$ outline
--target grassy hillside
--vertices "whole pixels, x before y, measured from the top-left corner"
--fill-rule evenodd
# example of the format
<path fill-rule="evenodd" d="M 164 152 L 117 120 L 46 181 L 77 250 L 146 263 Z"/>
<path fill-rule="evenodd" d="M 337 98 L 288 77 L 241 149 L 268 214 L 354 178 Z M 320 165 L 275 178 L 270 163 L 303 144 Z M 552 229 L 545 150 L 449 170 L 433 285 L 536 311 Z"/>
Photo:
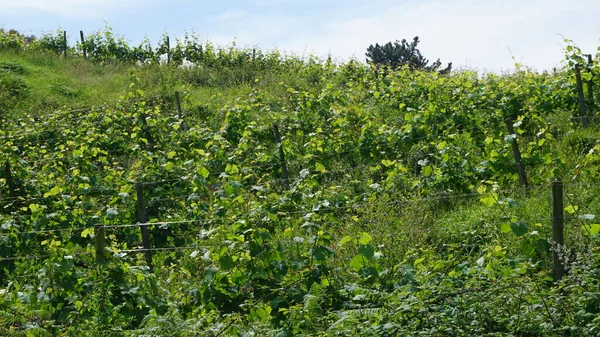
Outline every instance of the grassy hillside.
<path fill-rule="evenodd" d="M 15 336 L 551 336 L 598 336 L 600 327 L 599 199 L 600 130 L 594 111 L 599 96 L 598 59 L 586 66 L 577 47 L 567 47 L 565 67 L 558 72 L 538 74 L 525 69 L 501 75 L 460 71 L 449 74 L 380 69 L 353 62 L 338 65 L 313 58 L 307 60 L 232 48 L 221 51 L 190 37 L 170 51 L 167 64 L 164 49 L 145 46 L 131 47 L 108 34 L 88 39 L 89 45 L 70 47 L 66 58 L 58 54 L 54 35 L 28 43 L 23 37 L 1 32 L 0 44 L 1 177 L 0 182 L 0 335 Z M 590 126 L 582 128 L 573 64 L 581 63 L 583 80 L 593 82 L 594 98 L 588 100 Z M 550 185 L 563 181 L 563 206 L 553 210 L 564 212 L 564 246 L 552 241 L 553 208 Z M 512 151 L 517 142 L 527 177 L 527 187 L 520 180 Z M 552 272 L 555 251 L 567 274 L 560 281 Z M 516 131 L 508 133 L 506 120 Z"/>

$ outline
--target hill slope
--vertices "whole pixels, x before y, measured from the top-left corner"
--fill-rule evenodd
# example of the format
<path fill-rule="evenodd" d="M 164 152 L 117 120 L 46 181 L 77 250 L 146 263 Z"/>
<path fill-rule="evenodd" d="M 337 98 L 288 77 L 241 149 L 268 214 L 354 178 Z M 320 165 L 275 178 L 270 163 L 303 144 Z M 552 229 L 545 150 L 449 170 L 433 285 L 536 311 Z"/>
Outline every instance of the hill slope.
<path fill-rule="evenodd" d="M 422 72 L 377 70 L 354 62 L 338 65 L 313 59 L 303 60 L 233 49 L 217 51 L 192 39 L 180 45 L 182 64 L 160 62 L 162 50 L 152 50 L 152 57 L 137 61 L 111 54 L 83 58 L 78 45 L 65 58 L 48 51 L 48 46 L 3 33 L 0 55 L 0 101 L 3 174 L 0 243 L 0 332 L 4 335 L 90 335 L 223 336 L 227 335 L 386 336 L 400 335 L 589 336 L 598 335 L 600 299 L 598 238 L 600 133 L 595 115 L 589 116 L 590 127 L 580 127 L 575 77 L 571 67 L 549 75 L 522 70 L 503 75 L 481 75 L 466 71 L 445 75 Z M 552 239 L 552 224 L 563 211 L 565 244 L 560 248 Z M 553 207 L 551 185 L 563 181 L 563 206 Z M 513 147 L 516 141 L 521 154 L 528 186 L 518 176 Z M 552 255 L 556 252 L 568 275 L 555 282 Z M 597 60 L 582 75 L 591 80 L 598 98 Z M 580 56 L 576 51 L 566 59 L 576 63 Z"/>

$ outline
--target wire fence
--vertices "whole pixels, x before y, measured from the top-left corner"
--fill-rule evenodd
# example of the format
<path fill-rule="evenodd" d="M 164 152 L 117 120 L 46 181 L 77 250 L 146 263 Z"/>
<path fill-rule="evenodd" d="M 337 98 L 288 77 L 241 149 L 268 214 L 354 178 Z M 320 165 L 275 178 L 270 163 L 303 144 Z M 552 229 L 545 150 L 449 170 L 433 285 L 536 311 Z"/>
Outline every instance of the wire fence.
<path fill-rule="evenodd" d="M 306 218 L 307 215 L 325 212 L 335 212 L 342 211 L 348 215 L 348 210 L 367 210 L 383 206 L 392 206 L 413 204 L 417 205 L 441 199 L 471 199 L 476 196 L 482 198 L 497 192 L 490 191 L 482 193 L 446 194 L 442 193 L 421 198 L 384 202 L 358 202 L 332 206 L 320 204 L 320 207 L 289 209 L 282 210 L 278 209 L 268 209 L 267 212 L 281 216 L 291 216 L 296 215 L 300 218 Z M 248 212 L 240 215 L 236 218 L 216 218 L 212 216 L 206 216 L 201 218 L 164 221 L 139 222 L 124 224 L 100 224 L 94 227 L 87 226 L 83 227 L 44 229 L 25 231 L 11 231 L 0 233 L 0 235 L 34 235 L 56 233 L 66 233 L 81 232 L 98 228 L 107 229 L 139 228 L 152 226 L 165 229 L 169 227 L 192 223 L 213 224 L 219 223 L 223 224 L 234 223 L 248 219 L 252 219 L 252 213 Z M 524 218 L 514 215 L 505 214 L 503 218 L 481 219 L 482 222 L 498 225 L 502 223 L 511 222 L 515 219 L 529 223 L 546 222 L 552 221 L 553 217 L 534 217 Z M 174 251 L 192 249 L 197 249 L 197 246 L 187 246 L 183 247 L 166 247 L 114 250 L 121 253 L 128 253 L 152 251 Z M 585 221 L 593 219 L 597 216 L 591 212 L 582 216 L 577 213 L 568 215 L 563 218 L 569 221 L 580 221 L 583 226 Z M 21 260 L 30 258 L 35 259 L 45 258 L 52 255 L 27 255 L 0 258 L 0 261 L 10 261 Z M 581 188 L 600 187 L 600 184 L 595 184 L 576 182 L 572 182 L 565 185 Z M 506 194 L 526 192 L 531 192 L 531 188 L 522 187 L 510 189 Z M 533 187 L 549 189 L 547 185 Z M 373 233 L 374 236 L 391 234 L 381 234 Z M 178 200 L 178 197 L 174 197 L 169 200 Z M 571 200 L 567 200 L 572 204 L 577 204 Z"/>
<path fill-rule="evenodd" d="M 153 96 L 134 98 L 121 99 L 115 102 L 105 104 L 96 106 L 83 107 L 74 109 L 64 110 L 57 110 L 53 112 L 45 114 L 35 115 L 28 113 L 26 117 L 21 117 L 11 118 L 11 120 L 16 121 L 30 120 L 33 118 L 46 118 L 58 115 L 78 113 L 79 112 L 88 112 L 94 110 L 99 110 L 109 108 L 114 108 L 121 104 L 130 103 L 149 102 L 147 101 L 154 102 L 160 100 L 164 100 L 164 96 L 160 95 L 153 95 Z M 17 115 L 26 114 L 22 112 Z M 82 118 L 86 118 L 88 116 L 81 116 Z"/>
<path fill-rule="evenodd" d="M 345 172 L 352 170 L 366 168 L 374 168 L 380 164 L 375 163 L 370 165 L 364 164 L 357 166 L 346 168 L 330 170 L 325 170 L 322 172 L 315 174 L 314 172 L 309 175 L 314 178 L 319 176 L 323 176 L 336 173 Z M 163 180 L 140 182 L 141 185 L 150 187 L 153 186 L 173 182 L 189 180 L 190 178 L 196 172 L 190 172 L 190 174 L 174 178 L 168 178 Z M 262 169 L 269 168 L 281 165 L 284 162 L 278 161 L 276 162 L 251 166 L 252 169 Z M 42 195 L 31 195 L 26 197 L 8 198 L 4 198 L 0 199 L 0 202 L 5 201 L 9 201 L 12 199 L 28 200 L 38 198 L 42 199 Z M 208 175 L 219 177 L 225 176 L 225 177 L 229 176 L 229 172 L 225 171 L 218 171 L 216 172 L 209 172 Z M 276 183 L 288 180 L 294 180 L 294 178 L 290 179 L 268 179 L 272 183 Z M 351 152 L 349 151 L 345 151 L 339 152 L 324 154 L 328 156 Z M 50 159 L 43 159 L 41 160 L 26 163 L 38 163 L 50 161 Z M 543 186 L 530 186 L 529 189 L 543 188 Z M 93 188 L 90 192 L 97 192 L 99 191 Z M 300 159 L 296 161 L 300 164 Z M 365 148 L 356 148 L 355 150 Z M 567 182 L 564 184 L 572 184 Z M 585 183 L 577 183 L 581 185 Z"/>
<path fill-rule="evenodd" d="M 58 195 L 53 195 L 45 196 L 45 194 L 11 197 L 7 197 L 0 199 L 0 206 L 6 206 L 17 202 L 22 203 L 30 201 L 45 200 L 68 197 L 70 198 L 81 197 L 88 195 L 112 197 L 116 195 L 119 188 L 115 187 L 114 189 L 99 189 L 95 188 L 82 190 L 74 194 L 66 194 L 62 192 Z M 357 203 L 351 206 L 335 206 L 328 209 L 363 208 L 369 206 L 380 206 L 404 204 L 412 202 L 423 202 L 444 199 L 452 199 L 479 196 L 481 193 L 451 194 L 443 192 L 422 198 L 371 204 L 367 204 Z M 150 188 L 171 183 L 192 181 L 190 175 L 170 178 L 160 180 L 143 182 L 138 184 L 144 187 Z M 371 165 L 360 165 L 354 168 L 346 169 L 329 170 L 322 172 L 314 172 L 308 175 L 304 178 L 316 179 L 332 174 L 346 172 L 350 170 L 358 170 L 371 167 Z M 180 196 L 173 196 L 154 199 L 148 199 L 152 202 L 164 202 L 171 201 L 175 202 L 185 200 L 194 201 L 205 196 L 197 194 L 188 194 Z M 498 190 L 499 193 L 510 194 L 519 191 L 528 193 L 545 189 L 550 185 L 541 184 L 543 185 L 533 185 L 526 187 L 516 187 L 506 191 Z M 268 179 L 264 185 L 254 185 L 244 192 L 250 194 L 252 190 L 256 190 L 267 187 L 270 185 L 280 183 L 289 179 Z M 596 184 L 589 182 L 564 182 L 564 186 L 570 186 L 574 188 L 591 187 L 600 187 L 600 184 Z M 219 183 L 207 183 L 206 187 L 209 193 L 214 190 L 221 188 L 225 182 Z M 292 214 L 312 212 L 314 210 L 304 209 L 302 210 L 282 211 L 281 214 Z M 225 171 L 211 172 L 210 175 L 216 176 L 227 175 Z M 303 179 L 303 178 L 295 178 L 290 180 Z"/>

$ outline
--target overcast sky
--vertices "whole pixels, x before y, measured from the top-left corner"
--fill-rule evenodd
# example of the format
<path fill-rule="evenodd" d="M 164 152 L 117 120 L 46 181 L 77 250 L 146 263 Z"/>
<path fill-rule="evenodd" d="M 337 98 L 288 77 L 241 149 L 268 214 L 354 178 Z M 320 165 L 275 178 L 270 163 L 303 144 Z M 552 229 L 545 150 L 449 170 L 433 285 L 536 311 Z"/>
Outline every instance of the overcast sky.
<path fill-rule="evenodd" d="M 77 38 L 80 29 L 87 33 L 102 29 L 106 23 L 118 34 L 137 44 L 147 35 L 155 44 L 166 30 L 172 38 L 182 36 L 187 31 L 194 31 L 203 39 L 207 39 L 219 44 L 230 44 L 235 38 L 237 45 L 279 50 L 304 55 L 312 53 L 318 56 L 326 56 L 330 53 L 336 60 L 346 60 L 353 56 L 363 61 L 366 48 L 371 44 L 420 37 L 420 51 L 432 61 L 440 57 L 442 62 L 453 62 L 456 67 L 468 67 L 480 70 L 496 71 L 514 69 L 513 57 L 519 62 L 539 70 L 548 69 L 558 65 L 562 58 L 563 37 L 571 39 L 586 52 L 598 53 L 600 44 L 600 0 L 429 0 L 425 1 L 385 0 L 237 0 L 229 1 L 149 0 L 0 0 L 0 26 L 6 29 L 12 28 L 31 34 L 54 31 L 59 28 L 66 30 L 73 41 Z"/>

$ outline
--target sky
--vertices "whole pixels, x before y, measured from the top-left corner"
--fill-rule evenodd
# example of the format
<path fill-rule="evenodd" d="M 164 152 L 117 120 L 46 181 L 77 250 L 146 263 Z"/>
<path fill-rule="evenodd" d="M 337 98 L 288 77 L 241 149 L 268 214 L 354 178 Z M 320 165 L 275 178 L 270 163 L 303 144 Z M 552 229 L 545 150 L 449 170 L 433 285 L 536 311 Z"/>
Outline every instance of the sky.
<path fill-rule="evenodd" d="M 339 62 L 354 58 L 364 61 L 366 48 L 372 44 L 420 37 L 419 48 L 423 55 L 433 61 L 440 58 L 443 63 L 452 62 L 455 68 L 467 68 L 482 71 L 505 71 L 514 69 L 515 61 L 539 71 L 560 66 L 565 38 L 572 40 L 586 53 L 598 54 L 600 43 L 600 0 L 332 0 L 235 0 L 229 1 L 179 0 L 0 0 L 0 27 L 37 35 L 62 29 L 66 30 L 73 44 L 81 29 L 87 34 L 103 29 L 107 25 L 135 45 L 147 37 L 156 44 L 165 31 L 172 39 L 184 37 L 185 32 L 194 32 L 203 40 L 209 40 L 219 45 L 228 45 L 235 41 L 236 45 L 267 50 L 277 49 L 283 52 L 304 56 L 311 54 L 321 57 L 331 56 Z"/>

